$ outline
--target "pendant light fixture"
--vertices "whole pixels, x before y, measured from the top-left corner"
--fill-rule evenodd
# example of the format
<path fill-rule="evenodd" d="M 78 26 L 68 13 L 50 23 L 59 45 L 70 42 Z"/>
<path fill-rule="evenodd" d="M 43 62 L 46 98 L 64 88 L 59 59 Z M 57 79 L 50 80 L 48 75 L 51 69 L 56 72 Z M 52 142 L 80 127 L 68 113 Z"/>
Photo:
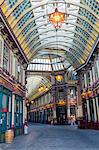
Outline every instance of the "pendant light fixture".
<path fill-rule="evenodd" d="M 54 28 L 57 29 L 61 28 L 63 22 L 64 24 L 65 20 L 67 20 L 66 4 L 66 1 L 64 0 L 56 0 L 56 3 L 55 0 L 53 0 L 55 1 L 51 0 L 47 2 L 49 3 L 46 5 L 50 5 L 50 2 L 53 2 L 54 11 L 48 13 L 48 21 L 53 24 Z"/>

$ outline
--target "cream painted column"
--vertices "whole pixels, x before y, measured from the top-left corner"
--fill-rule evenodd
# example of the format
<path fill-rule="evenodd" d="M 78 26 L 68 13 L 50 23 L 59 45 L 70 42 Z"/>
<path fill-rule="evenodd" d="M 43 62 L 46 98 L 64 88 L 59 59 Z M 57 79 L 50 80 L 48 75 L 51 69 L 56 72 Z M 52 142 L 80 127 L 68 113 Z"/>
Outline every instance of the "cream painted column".
<path fill-rule="evenodd" d="M 1 29 L 5 28 L 4 27 L 1 22 L 0 24 L 0 67 L 3 68 L 3 56 L 4 44 L 4 40 L 2 36 Z"/>
<path fill-rule="evenodd" d="M 81 84 L 82 80 L 81 82 L 82 77 L 80 72 L 79 71 L 78 78 L 79 83 L 77 85 L 77 117 L 78 119 L 82 119 L 83 118 L 83 114 L 82 103 L 81 93 L 81 89 L 82 83 Z M 84 81 L 85 83 L 85 78 Z"/>
<path fill-rule="evenodd" d="M 67 102 L 67 116 L 69 122 L 70 120 L 70 95 L 68 95 Z"/>
<path fill-rule="evenodd" d="M 67 116 L 69 122 L 70 120 L 70 108 L 71 107 L 67 108 Z"/>
<path fill-rule="evenodd" d="M 18 79 L 18 62 L 16 57 L 15 60 L 15 78 Z"/>
<path fill-rule="evenodd" d="M 15 65 L 16 67 L 15 62 L 16 64 L 15 59 L 15 57 L 13 55 L 13 59 L 12 70 L 12 74 L 15 78 L 15 70 L 16 72 L 15 68 L 16 69 Z"/>
<path fill-rule="evenodd" d="M 13 92 L 12 97 L 12 123 L 11 127 L 14 128 L 14 111 L 15 107 L 14 109 L 15 98 L 15 94 Z"/>
<path fill-rule="evenodd" d="M 94 115 L 94 121 L 96 122 L 97 121 L 96 112 L 95 99 L 94 98 L 92 99 L 93 103 Z M 91 86 L 93 84 L 92 73 L 91 69 L 90 72 Z"/>
<path fill-rule="evenodd" d="M 90 115 L 90 111 L 89 104 L 89 100 L 86 100 L 87 106 L 88 119 L 89 122 L 91 120 Z"/>
<path fill-rule="evenodd" d="M 22 85 L 25 85 L 25 70 L 23 68 L 23 80 Z"/>
<path fill-rule="evenodd" d="M 99 108 L 98 101 L 98 97 L 96 97 L 96 105 L 97 109 L 98 121 L 99 123 Z"/>
<path fill-rule="evenodd" d="M 94 84 L 95 82 L 95 75 L 94 66 L 92 68 L 93 78 Z"/>
<path fill-rule="evenodd" d="M 90 76 L 91 86 L 93 83 L 92 74 L 92 70 L 90 70 Z"/>
<path fill-rule="evenodd" d="M 97 59 L 96 61 L 96 65 L 98 74 L 98 79 L 99 77 L 99 61 Z"/>
<path fill-rule="evenodd" d="M 94 122 L 97 122 L 96 109 L 95 103 L 95 99 L 93 98 L 92 102 L 93 101 L 94 114 Z"/>
<path fill-rule="evenodd" d="M 84 72 L 84 77 L 85 87 L 87 87 L 87 81 L 86 74 Z"/>
<path fill-rule="evenodd" d="M 26 112 L 25 107 L 25 100 L 23 100 L 23 126 L 25 122 L 26 117 L 25 119 L 26 115 L 25 117 L 26 114 L 24 113 L 26 113 L 25 110 Z"/>
<path fill-rule="evenodd" d="M 53 114 L 53 118 L 56 119 L 56 109 L 54 107 Z"/>

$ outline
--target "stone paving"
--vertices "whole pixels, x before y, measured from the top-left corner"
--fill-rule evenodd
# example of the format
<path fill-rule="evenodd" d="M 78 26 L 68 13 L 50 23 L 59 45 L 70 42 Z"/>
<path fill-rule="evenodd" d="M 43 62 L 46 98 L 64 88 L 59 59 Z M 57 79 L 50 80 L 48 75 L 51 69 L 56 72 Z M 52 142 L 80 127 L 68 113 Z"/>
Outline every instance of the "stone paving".
<path fill-rule="evenodd" d="M 99 131 L 91 130 L 84 130 L 78 129 L 74 127 L 68 126 L 70 127 L 64 126 L 56 126 L 44 125 L 36 124 L 32 124 L 30 125 L 29 126 L 29 133 L 28 135 L 24 135 L 18 136 L 15 138 L 13 143 L 11 144 L 0 144 L 0 150 L 99 150 Z"/>

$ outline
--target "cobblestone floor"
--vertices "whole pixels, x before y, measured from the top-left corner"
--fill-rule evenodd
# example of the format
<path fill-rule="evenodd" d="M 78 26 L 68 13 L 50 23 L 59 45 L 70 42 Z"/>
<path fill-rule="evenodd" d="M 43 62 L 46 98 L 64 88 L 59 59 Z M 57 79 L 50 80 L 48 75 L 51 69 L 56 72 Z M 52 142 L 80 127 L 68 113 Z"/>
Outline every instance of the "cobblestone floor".
<path fill-rule="evenodd" d="M 41 125 L 39 124 L 32 124 L 30 125 L 29 126 L 29 133 L 28 135 L 24 135 L 18 136 L 15 138 L 13 143 L 11 144 L 0 144 L 0 150 L 99 150 L 99 131 L 91 130 L 81 130 L 74 127 L 60 126 Z"/>

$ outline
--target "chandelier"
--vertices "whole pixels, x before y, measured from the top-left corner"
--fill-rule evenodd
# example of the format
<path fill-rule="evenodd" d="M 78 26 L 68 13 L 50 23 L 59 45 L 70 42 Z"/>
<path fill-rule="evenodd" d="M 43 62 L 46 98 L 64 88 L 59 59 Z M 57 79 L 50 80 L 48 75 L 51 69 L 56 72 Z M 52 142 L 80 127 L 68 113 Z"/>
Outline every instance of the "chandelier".
<path fill-rule="evenodd" d="M 38 89 L 39 92 L 42 92 L 44 89 L 43 85 L 42 87 L 41 85 Z"/>
<path fill-rule="evenodd" d="M 55 10 L 56 11 L 50 14 L 49 15 L 49 22 L 51 22 L 54 26 L 56 29 L 61 28 L 62 23 L 64 23 L 65 19 L 65 13 L 59 12 L 57 7 Z"/>
<path fill-rule="evenodd" d="M 62 24 L 63 23 L 64 23 L 67 18 L 66 8 L 66 4 L 65 0 L 62 0 L 58 2 L 58 0 L 56 1 L 57 2 L 53 1 L 54 8 L 53 12 L 49 12 L 48 15 L 48 21 L 53 24 L 54 28 L 57 29 L 61 28 Z M 50 2 L 47 4 L 48 5 Z"/>
<path fill-rule="evenodd" d="M 48 91 L 48 87 L 46 86 L 40 86 L 38 89 L 39 93 L 40 92 Z"/>
<path fill-rule="evenodd" d="M 63 80 L 63 76 L 61 75 L 56 75 L 56 79 L 59 83 L 60 82 Z"/>

